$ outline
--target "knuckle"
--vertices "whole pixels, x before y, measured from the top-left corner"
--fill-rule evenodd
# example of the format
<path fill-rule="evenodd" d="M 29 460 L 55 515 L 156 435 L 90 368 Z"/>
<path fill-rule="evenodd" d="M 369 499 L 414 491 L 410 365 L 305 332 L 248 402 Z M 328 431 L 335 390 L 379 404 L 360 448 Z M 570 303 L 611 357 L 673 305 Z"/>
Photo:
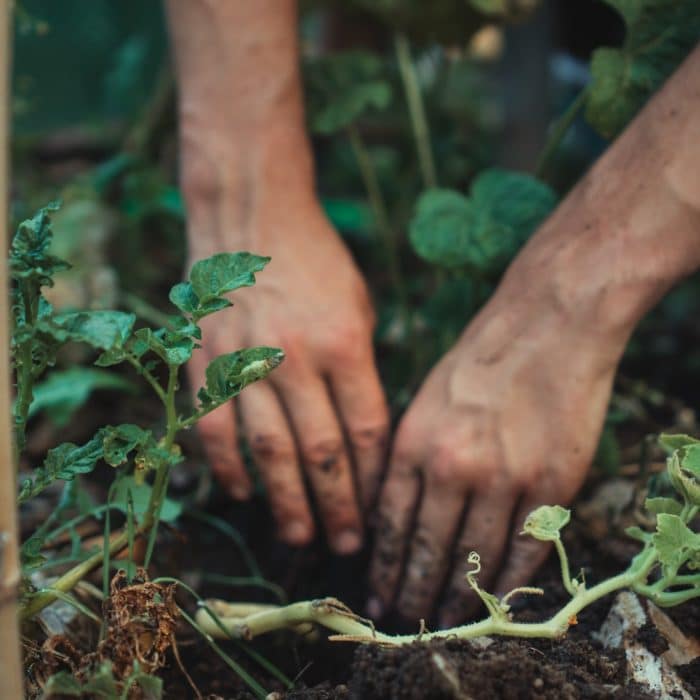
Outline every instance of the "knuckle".
<path fill-rule="evenodd" d="M 382 446 L 385 442 L 388 431 L 388 423 L 383 419 L 379 420 L 369 421 L 362 424 L 356 424 L 348 427 L 348 439 L 355 449 L 360 450 L 364 450 Z"/>
<path fill-rule="evenodd" d="M 265 463 L 270 462 L 292 462 L 295 458 L 295 452 L 293 443 L 287 438 L 277 433 L 255 433 L 250 440 L 250 446 L 252 454 L 255 460 Z"/>
<path fill-rule="evenodd" d="M 333 437 L 329 438 L 323 438 L 315 440 L 302 447 L 302 456 L 306 466 L 312 469 L 325 473 L 332 473 L 338 470 L 341 455 L 343 451 L 343 444 L 340 438 Z"/>
<path fill-rule="evenodd" d="M 370 342 L 370 336 L 369 329 L 362 325 L 358 324 L 347 324 L 338 329 L 330 336 L 326 339 L 324 351 L 327 356 L 338 361 L 349 362 L 357 361 L 366 355 L 367 348 Z"/>

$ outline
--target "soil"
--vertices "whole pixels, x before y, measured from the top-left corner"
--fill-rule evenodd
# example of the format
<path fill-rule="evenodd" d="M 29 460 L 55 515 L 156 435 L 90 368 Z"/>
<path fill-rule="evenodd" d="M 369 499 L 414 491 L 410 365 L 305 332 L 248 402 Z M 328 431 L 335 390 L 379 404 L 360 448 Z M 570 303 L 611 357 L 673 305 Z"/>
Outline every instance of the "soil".
<path fill-rule="evenodd" d="M 562 641 L 497 639 L 485 649 L 456 639 L 392 648 L 367 645 L 356 647 L 319 640 L 311 645 L 285 633 L 255 642 L 255 647 L 295 681 L 295 689 L 284 694 L 281 684 L 259 674 L 258 669 L 228 645 L 222 645 L 268 689 L 289 700 L 321 700 L 343 698 L 358 700 L 478 699 L 482 698 L 527 699 L 652 698 L 646 689 L 628 682 L 624 650 L 605 650 L 590 634 L 599 629 L 612 604 L 612 596 L 586 609 Z M 274 580 L 285 581 L 293 599 L 316 597 L 333 593 L 361 611 L 365 592 L 362 585 L 365 559 L 354 556 L 351 561 L 334 558 L 321 547 L 295 552 L 273 542 L 264 505 L 257 503 L 231 520 L 245 533 L 258 540 L 253 551 L 266 553 L 263 568 Z M 254 697 L 239 680 L 208 648 L 198 636 L 183 636 L 179 655 L 204 697 L 238 699 Z M 621 536 L 614 544 L 608 537 L 604 546 L 586 536 L 586 528 L 574 523 L 567 534 L 567 545 L 572 561 L 585 570 L 590 583 L 621 570 L 632 550 Z M 521 620 L 545 619 L 567 598 L 560 584 L 558 564 L 553 558 L 541 571 L 536 583 L 546 589 L 545 597 L 527 598 L 514 613 Z M 694 601 L 668 611 L 685 634 L 697 634 L 700 611 L 700 601 Z M 176 665 L 171 663 L 166 685 L 168 698 L 193 697 Z M 700 659 L 677 669 L 692 697 L 700 697 Z M 655 655 L 665 652 L 668 643 L 651 624 L 639 630 L 638 637 Z M 222 552 L 215 547 L 197 546 L 197 550 L 221 570 Z M 231 589 L 201 586 L 208 594 L 232 597 Z M 408 631 L 398 620 L 382 621 L 381 629 Z M 203 565 L 195 558 L 180 564 L 192 571 Z M 194 541 L 201 545 L 212 535 L 201 530 Z"/>
<path fill-rule="evenodd" d="M 562 641 L 497 639 L 485 649 L 454 639 L 398 648 L 336 644 L 321 637 L 313 643 L 286 632 L 256 640 L 252 646 L 294 681 L 294 689 L 285 694 L 283 685 L 250 660 L 242 647 L 222 642 L 221 647 L 276 698 L 315 700 L 338 698 L 369 700 L 467 698 L 509 699 L 652 698 L 643 688 L 628 682 L 624 652 L 604 649 L 590 634 L 600 628 L 613 600 L 611 596 L 580 613 L 577 623 Z M 210 515 L 235 528 L 250 548 L 266 578 L 280 585 L 292 601 L 334 595 L 361 613 L 368 594 L 365 585 L 368 553 L 338 559 L 321 543 L 306 549 L 292 549 L 277 542 L 269 512 L 262 496 L 232 509 L 230 500 L 216 494 L 199 507 Z M 274 603 L 269 592 L 255 587 L 235 587 L 210 575 L 237 577 L 250 575 L 249 565 L 234 541 L 212 526 L 192 517 L 184 517 L 175 529 L 163 527 L 151 574 L 177 576 L 204 596 Z M 181 669 L 185 669 L 203 698 L 234 700 L 255 697 L 241 680 L 182 619 L 175 634 L 181 665 L 170 649 L 158 674 L 165 680 L 164 698 L 178 700 L 197 696 Z M 619 534 L 623 522 L 613 532 L 609 524 L 574 521 L 563 533 L 574 571 L 582 568 L 590 585 L 625 568 L 637 545 Z M 554 613 L 568 597 L 561 587 L 558 563 L 552 558 L 542 569 L 534 583 L 545 590 L 545 596 L 516 599 L 515 616 L 522 620 L 542 620 Z M 685 634 L 697 636 L 700 625 L 700 600 L 665 611 Z M 172 496 L 192 498 L 197 461 L 196 455 L 187 469 L 177 472 L 172 479 Z M 700 697 L 700 658 L 677 669 L 691 697 Z M 664 653 L 667 643 L 655 628 L 647 624 L 636 636 L 654 655 Z M 84 631 L 72 640 L 79 658 L 95 651 L 94 632 L 87 636 Z M 416 627 L 388 618 L 377 625 L 385 631 L 410 632 Z M 176 601 L 191 613 L 195 609 L 191 598 L 180 590 Z M 38 512 L 54 504 L 37 502 Z M 187 453 L 197 455 L 194 445 L 187 445 Z M 105 483 L 109 483 L 112 473 L 105 473 Z"/>

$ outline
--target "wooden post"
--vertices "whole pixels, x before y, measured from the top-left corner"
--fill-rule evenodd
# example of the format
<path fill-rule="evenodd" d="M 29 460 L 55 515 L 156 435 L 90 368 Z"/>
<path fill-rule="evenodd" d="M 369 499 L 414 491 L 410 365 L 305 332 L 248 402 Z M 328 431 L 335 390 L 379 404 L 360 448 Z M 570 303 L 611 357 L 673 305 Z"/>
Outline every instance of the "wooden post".
<path fill-rule="evenodd" d="M 7 253 L 9 244 L 8 227 L 9 162 L 10 82 L 11 41 L 10 24 L 10 0 L 0 0 L 0 675 L 1 697 L 15 700 L 21 700 L 24 696 L 17 610 L 17 598 L 20 576 L 17 547 L 16 479 L 12 453 L 11 410 L 10 412 L 11 383 L 9 359 L 9 335 Z"/>

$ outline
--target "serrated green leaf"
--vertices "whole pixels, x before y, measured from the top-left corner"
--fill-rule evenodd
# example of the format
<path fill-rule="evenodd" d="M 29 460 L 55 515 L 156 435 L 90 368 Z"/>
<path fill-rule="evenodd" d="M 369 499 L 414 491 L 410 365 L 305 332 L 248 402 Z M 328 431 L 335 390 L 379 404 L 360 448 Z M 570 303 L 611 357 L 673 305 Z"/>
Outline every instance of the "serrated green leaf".
<path fill-rule="evenodd" d="M 126 515 L 128 506 L 129 492 L 133 501 L 133 512 L 137 521 L 142 521 L 147 510 L 153 488 L 148 483 L 140 483 L 132 476 L 127 476 L 120 479 L 114 488 L 112 504 Z M 160 514 L 160 520 L 164 522 L 174 522 L 182 512 L 182 506 L 178 501 L 165 497 Z"/>
<path fill-rule="evenodd" d="M 568 524 L 570 520 L 570 511 L 558 505 L 552 506 L 543 505 L 539 507 L 528 515 L 523 526 L 523 532 L 541 541 L 554 541 L 560 539 L 560 530 Z"/>
<path fill-rule="evenodd" d="M 415 215 L 410 224 L 410 239 L 416 253 L 428 262 L 451 268 L 461 267 L 488 274 L 501 272 L 534 230 L 556 205 L 556 195 L 547 185 L 528 175 L 494 168 L 482 172 L 473 183 L 470 197 L 466 197 L 455 191 L 442 189 L 430 189 L 420 197 Z"/>
<path fill-rule="evenodd" d="M 93 470 L 98 460 L 103 457 L 103 432 L 99 430 L 96 435 L 84 445 L 80 446 L 70 443 L 64 443 L 49 451 L 41 467 L 35 469 L 31 478 L 24 481 L 21 486 L 18 499 L 21 503 L 35 496 L 57 479 L 72 480 L 78 475 L 87 473 Z"/>
<path fill-rule="evenodd" d="M 657 518 L 657 530 L 652 537 L 665 577 L 673 577 L 684 563 L 691 559 L 695 560 L 700 554 L 700 535 L 691 531 L 679 516 L 662 512 Z"/>
<path fill-rule="evenodd" d="M 193 292 L 196 296 L 200 306 L 238 288 L 251 286 L 255 284 L 255 273 L 263 270 L 269 261 L 270 257 L 264 257 L 245 252 L 230 253 L 224 252 L 196 262 L 192 267 L 189 278 Z"/>
<path fill-rule="evenodd" d="M 39 286 L 52 286 L 52 277 L 55 272 L 71 268 L 68 263 L 48 253 L 53 237 L 50 213 L 58 210 L 61 204 L 57 202 L 52 202 L 37 212 L 33 218 L 23 221 L 19 226 L 13 238 L 9 251 L 10 274 L 13 280 L 32 280 Z"/>
<path fill-rule="evenodd" d="M 645 509 L 651 513 L 658 515 L 664 513 L 679 515 L 682 510 L 682 505 L 677 501 L 675 499 L 662 497 L 656 497 L 654 498 L 647 498 L 644 505 Z"/>
<path fill-rule="evenodd" d="M 143 448 L 153 441 L 151 431 L 143 429 L 133 424 L 122 424 L 117 426 L 107 426 L 102 431 L 102 448 L 105 461 L 110 465 L 116 467 L 127 461 L 130 452 L 139 448 Z"/>
<path fill-rule="evenodd" d="M 593 54 L 591 62 L 591 82 L 587 101 L 586 118 L 605 138 L 612 138 L 624 128 L 654 92 L 676 68 L 697 42 L 700 35 L 700 3 L 677 0 L 604 0 L 623 17 L 626 27 L 625 40 L 621 48 L 599 48 Z"/>
<path fill-rule="evenodd" d="M 348 51 L 308 61 L 304 67 L 307 98 L 307 109 L 311 130 L 318 133 L 329 134 L 347 127 L 368 111 L 385 109 L 391 103 L 392 93 L 391 86 L 383 76 L 384 68 L 382 61 L 378 57 L 364 51 Z"/>
<path fill-rule="evenodd" d="M 694 437 L 684 434 L 661 434 L 659 437 L 659 443 L 670 455 L 676 450 L 694 444 L 700 444 L 700 440 Z"/>
<path fill-rule="evenodd" d="M 190 359 L 195 346 L 194 341 L 189 337 L 180 335 L 179 333 L 172 333 L 164 329 L 160 329 L 153 331 L 148 328 L 143 328 L 136 331 L 135 335 L 138 340 L 142 342 L 152 351 L 168 364 L 178 366 L 186 363 Z"/>
<path fill-rule="evenodd" d="M 27 416 L 31 417 L 42 411 L 46 411 L 52 422 L 59 427 L 66 426 L 77 409 L 84 405 L 92 393 L 97 390 L 112 390 L 132 392 L 136 389 L 133 383 L 115 374 L 91 368 L 75 367 L 62 371 L 55 371 L 43 382 L 36 385 L 33 390 L 34 397 Z"/>
<path fill-rule="evenodd" d="M 200 389 L 198 396 L 203 405 L 220 404 L 236 396 L 249 384 L 264 378 L 284 360 L 284 353 L 281 349 L 266 347 L 258 347 L 238 351 L 215 358 L 205 370 L 206 382 L 205 388 Z"/>
<path fill-rule="evenodd" d="M 130 335 L 135 319 L 134 314 L 118 311 L 99 310 L 95 311 L 68 312 L 55 315 L 49 320 L 39 326 L 40 330 L 52 336 L 60 342 L 84 342 L 98 349 L 109 350 L 122 347 Z"/>

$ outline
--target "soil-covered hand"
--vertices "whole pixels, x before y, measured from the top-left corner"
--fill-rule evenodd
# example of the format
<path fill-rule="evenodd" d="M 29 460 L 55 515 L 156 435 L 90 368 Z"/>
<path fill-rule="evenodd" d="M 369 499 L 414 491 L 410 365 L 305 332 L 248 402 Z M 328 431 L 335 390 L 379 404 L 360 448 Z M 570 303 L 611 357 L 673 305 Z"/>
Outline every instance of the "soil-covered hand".
<path fill-rule="evenodd" d="M 455 346 L 431 372 L 400 425 L 380 506 L 372 584 L 383 608 L 395 598 L 398 610 L 409 619 L 428 618 L 450 573 L 440 609 L 441 624 L 452 625 L 463 619 L 479 601 L 464 580 L 469 551 L 476 550 L 481 556 L 480 586 L 503 593 L 523 583 L 532 575 L 548 551 L 543 543 L 519 535 L 526 515 L 540 504 L 567 504 L 582 483 L 596 444 L 608 401 L 615 364 L 577 333 L 569 333 L 561 320 L 533 306 L 530 311 L 513 297 L 507 302 L 497 297 L 488 305 Z"/>
<path fill-rule="evenodd" d="M 252 233 L 246 243 L 255 253 L 272 256 L 270 264 L 257 278 L 255 289 L 238 291 L 234 299 L 235 307 L 203 327 L 203 350 L 193 359 L 191 376 L 194 388 L 202 384 L 205 365 L 215 356 L 241 347 L 263 345 L 282 347 L 287 358 L 269 379 L 249 387 L 240 396 L 235 410 L 266 487 L 281 538 L 291 544 L 305 544 L 313 537 L 314 524 L 305 480 L 309 484 L 331 547 L 339 553 L 349 553 L 360 547 L 362 534 L 361 499 L 367 501 L 375 490 L 386 447 L 387 411 L 373 356 L 372 339 L 374 316 L 367 290 L 346 248 L 311 198 L 299 199 L 278 193 L 268 206 L 256 210 L 249 223 Z M 244 468 L 238 446 L 234 407 L 228 404 L 201 420 L 199 427 L 213 469 L 230 494 L 239 500 L 250 496 L 252 483 Z M 227 247 L 241 247 L 233 240 Z"/>
<path fill-rule="evenodd" d="M 446 357 L 434 368 L 399 426 L 380 503 L 377 539 L 371 575 L 376 598 L 370 608 L 372 616 L 395 601 L 400 612 L 412 619 L 429 616 L 446 582 L 439 609 L 442 624 L 451 626 L 472 611 L 476 603 L 463 578 L 470 549 L 481 554 L 480 586 L 503 593 L 526 582 L 547 553 L 541 543 L 519 536 L 525 516 L 540 504 L 567 504 L 580 487 L 597 443 L 617 363 L 636 323 L 673 284 L 699 267 L 700 183 L 697 170 L 700 94 L 694 88 L 700 65 L 699 48 L 572 191 L 516 257 L 495 294 Z"/>

